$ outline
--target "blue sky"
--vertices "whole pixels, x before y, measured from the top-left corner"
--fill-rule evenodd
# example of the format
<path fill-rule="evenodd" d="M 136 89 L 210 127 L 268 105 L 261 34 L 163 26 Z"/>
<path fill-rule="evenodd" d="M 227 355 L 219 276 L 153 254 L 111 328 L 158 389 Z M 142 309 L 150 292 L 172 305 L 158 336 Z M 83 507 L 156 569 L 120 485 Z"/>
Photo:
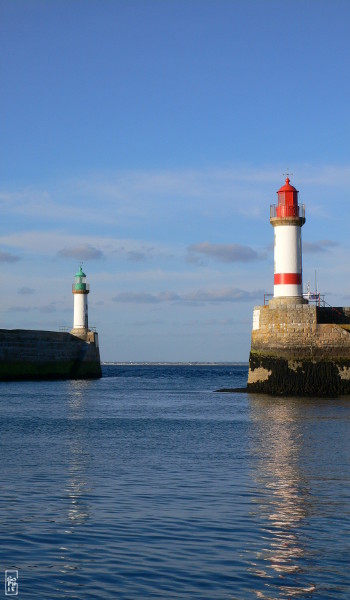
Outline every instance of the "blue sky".
<path fill-rule="evenodd" d="M 320 290 L 331 305 L 350 305 L 349 221 L 350 213 L 350 39 L 348 31 L 350 4 L 347 0 L 50 0 L 1 0 L 0 11 L 1 134 L 0 139 L 0 233 L 1 327 L 55 329 L 73 324 L 71 284 L 81 259 L 90 282 L 89 321 L 99 329 L 103 360 L 246 361 L 249 353 L 252 310 L 273 288 L 273 230 L 269 223 L 269 205 L 275 202 L 287 168 L 306 208 L 307 221 L 303 229 L 303 280 L 313 282 L 316 269 Z"/>

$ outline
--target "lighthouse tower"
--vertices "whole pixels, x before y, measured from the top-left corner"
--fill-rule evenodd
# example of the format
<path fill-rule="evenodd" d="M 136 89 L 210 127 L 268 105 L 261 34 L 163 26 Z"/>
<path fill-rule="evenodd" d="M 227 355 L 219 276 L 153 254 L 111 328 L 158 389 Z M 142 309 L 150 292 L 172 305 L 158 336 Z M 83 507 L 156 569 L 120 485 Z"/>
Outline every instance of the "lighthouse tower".
<path fill-rule="evenodd" d="M 72 286 L 72 291 L 74 298 L 74 316 L 72 333 L 79 335 L 85 335 L 88 331 L 88 305 L 87 296 L 89 293 L 89 284 L 86 283 L 86 276 L 82 269 L 81 265 L 74 278 L 74 282 Z"/>
<path fill-rule="evenodd" d="M 254 307 L 247 391 L 256 393 L 297 396 L 313 396 L 317 397 L 350 394 L 350 307 L 338 307 L 334 309 L 304 299 L 302 293 L 302 268 L 301 229 L 305 222 L 305 207 L 298 204 L 298 191 L 292 186 L 288 177 L 284 186 L 277 192 L 279 204 L 271 206 L 270 222 L 274 228 L 275 245 L 274 250 L 275 267 L 274 272 L 274 297 L 266 304 Z"/>
<path fill-rule="evenodd" d="M 305 205 L 298 205 L 298 191 L 291 185 L 288 176 L 284 185 L 277 191 L 278 199 L 278 204 L 270 206 L 270 222 L 274 229 L 274 299 L 280 299 L 279 302 L 287 302 L 303 303 L 302 288 L 302 262 L 301 229 L 305 222 Z"/>

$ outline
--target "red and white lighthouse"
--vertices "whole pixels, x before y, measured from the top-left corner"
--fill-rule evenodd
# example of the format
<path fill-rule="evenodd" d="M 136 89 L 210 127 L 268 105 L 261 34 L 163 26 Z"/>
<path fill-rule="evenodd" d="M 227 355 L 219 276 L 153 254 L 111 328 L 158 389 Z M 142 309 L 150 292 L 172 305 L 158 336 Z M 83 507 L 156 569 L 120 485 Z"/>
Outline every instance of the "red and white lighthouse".
<path fill-rule="evenodd" d="M 305 205 L 298 205 L 298 191 L 291 185 L 288 176 L 284 185 L 277 191 L 278 199 L 278 204 L 270 206 L 270 222 L 274 228 L 274 298 L 302 298 L 302 259 L 301 228 L 305 222 Z"/>

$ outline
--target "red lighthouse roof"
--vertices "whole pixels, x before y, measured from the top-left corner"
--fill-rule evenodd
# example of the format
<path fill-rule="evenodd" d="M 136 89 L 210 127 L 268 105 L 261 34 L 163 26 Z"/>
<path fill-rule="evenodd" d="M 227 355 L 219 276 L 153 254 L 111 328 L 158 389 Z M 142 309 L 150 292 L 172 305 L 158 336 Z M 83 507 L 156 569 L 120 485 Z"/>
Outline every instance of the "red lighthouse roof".
<path fill-rule="evenodd" d="M 294 186 L 290 185 L 290 181 L 287 176 L 285 185 L 280 188 L 277 193 L 278 197 L 278 205 L 276 213 L 279 218 L 287 218 L 294 217 L 299 215 L 298 198 L 298 191 Z"/>
<path fill-rule="evenodd" d="M 290 179 L 287 177 L 285 181 L 285 185 L 280 188 L 277 193 L 284 192 L 298 192 L 294 186 L 290 185 Z"/>

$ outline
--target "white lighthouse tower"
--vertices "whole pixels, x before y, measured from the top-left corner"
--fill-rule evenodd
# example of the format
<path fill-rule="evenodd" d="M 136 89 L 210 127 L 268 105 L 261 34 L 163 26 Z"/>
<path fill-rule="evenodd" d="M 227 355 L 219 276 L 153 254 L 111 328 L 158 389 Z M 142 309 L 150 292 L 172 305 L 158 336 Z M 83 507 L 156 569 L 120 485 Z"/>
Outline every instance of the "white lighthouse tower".
<path fill-rule="evenodd" d="M 274 299 L 279 299 L 279 303 L 288 302 L 303 303 L 302 282 L 302 261 L 301 228 L 305 222 L 305 205 L 298 205 L 298 191 L 291 185 L 288 176 L 284 185 L 277 191 L 278 199 L 278 204 L 270 206 L 270 222 L 274 229 Z"/>
<path fill-rule="evenodd" d="M 89 293 L 89 284 L 86 283 L 86 275 L 83 271 L 81 265 L 74 278 L 74 282 L 72 285 L 72 291 L 74 298 L 74 316 L 72 333 L 76 335 L 86 335 L 88 332 L 88 302 L 87 297 Z"/>

